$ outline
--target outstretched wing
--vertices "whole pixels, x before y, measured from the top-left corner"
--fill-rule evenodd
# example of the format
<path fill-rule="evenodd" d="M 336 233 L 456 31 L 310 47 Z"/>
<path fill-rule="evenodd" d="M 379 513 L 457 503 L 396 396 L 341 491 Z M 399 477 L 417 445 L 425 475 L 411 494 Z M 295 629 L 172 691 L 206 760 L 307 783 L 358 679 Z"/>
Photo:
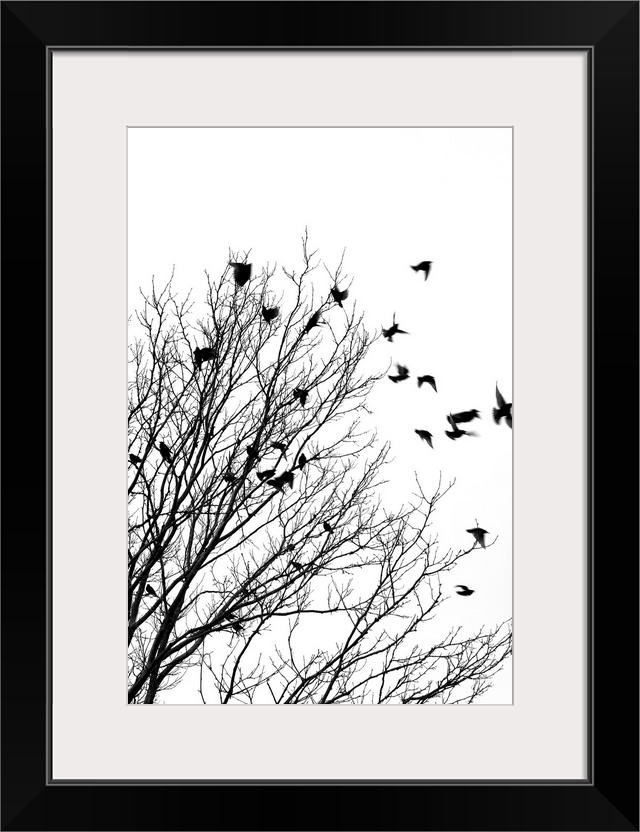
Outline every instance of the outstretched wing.
<path fill-rule="evenodd" d="M 506 402 L 499 390 L 497 384 L 496 385 L 496 400 L 499 408 L 503 408 L 506 403 Z"/>

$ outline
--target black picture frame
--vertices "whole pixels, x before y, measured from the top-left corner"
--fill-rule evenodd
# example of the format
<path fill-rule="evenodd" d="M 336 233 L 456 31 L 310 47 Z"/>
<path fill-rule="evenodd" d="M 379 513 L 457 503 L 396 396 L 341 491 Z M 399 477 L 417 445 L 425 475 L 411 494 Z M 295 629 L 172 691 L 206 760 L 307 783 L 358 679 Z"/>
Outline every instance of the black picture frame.
<path fill-rule="evenodd" d="M 2 2 L 2 213 L 4 430 L 2 600 L 2 830 L 323 829 L 364 830 L 638 830 L 638 475 L 638 2 L 265 2 Z M 50 55 L 52 48 L 179 48 L 540 49 L 585 49 L 590 57 L 590 159 L 589 206 L 591 230 L 589 273 L 589 490 L 590 694 L 589 773 L 586 781 L 405 782 L 349 781 L 214 784 L 207 782 L 62 783 L 49 780 L 48 722 L 50 657 L 48 593 L 51 521 L 50 182 Z M 559 639 L 553 650 L 573 650 Z"/>

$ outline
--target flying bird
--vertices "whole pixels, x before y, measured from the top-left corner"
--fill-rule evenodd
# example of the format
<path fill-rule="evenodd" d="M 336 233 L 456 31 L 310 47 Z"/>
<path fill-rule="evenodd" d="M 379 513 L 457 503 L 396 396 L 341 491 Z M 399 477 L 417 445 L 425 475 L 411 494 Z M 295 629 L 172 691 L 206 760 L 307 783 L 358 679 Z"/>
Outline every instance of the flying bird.
<path fill-rule="evenodd" d="M 399 334 L 410 334 L 405 331 L 400 329 L 395 320 L 395 313 L 394 313 L 392 325 L 389 329 L 382 328 L 382 333 L 383 337 L 387 339 L 389 342 L 393 342 L 393 336 Z"/>
<path fill-rule="evenodd" d="M 279 313 L 279 307 L 266 308 L 263 304 L 262 311 L 262 316 L 265 321 L 269 323 L 276 319 Z"/>
<path fill-rule="evenodd" d="M 470 431 L 466 431 L 458 427 L 454 419 L 452 414 L 447 415 L 447 419 L 452 429 L 451 431 L 445 431 L 446 435 L 452 440 L 456 440 L 464 435 L 476 436 L 476 434 Z"/>
<path fill-rule="evenodd" d="M 501 419 L 504 417 L 507 424 L 512 429 L 512 403 L 507 403 L 501 394 L 496 383 L 496 399 L 498 407 L 493 409 L 493 416 L 496 424 L 500 424 Z"/>
<path fill-rule="evenodd" d="M 304 453 L 301 453 L 298 458 L 298 465 L 301 470 L 304 467 L 308 460 Z"/>
<path fill-rule="evenodd" d="M 252 264 L 244 263 L 230 262 L 229 264 L 233 269 L 233 276 L 236 284 L 241 287 L 245 285 L 251 279 L 251 274 Z"/>
<path fill-rule="evenodd" d="M 129 459 L 132 464 L 136 465 L 136 466 L 141 464 L 142 463 L 142 459 L 138 456 L 134 454 L 130 453 L 132 454 L 129 454 Z"/>
<path fill-rule="evenodd" d="M 273 477 L 275 473 L 275 469 L 267 469 L 265 470 L 256 472 L 258 479 L 262 482 Z"/>
<path fill-rule="evenodd" d="M 427 280 L 431 267 L 433 261 L 422 261 L 418 265 L 410 267 L 416 272 L 423 271 L 425 276 L 425 281 Z"/>
<path fill-rule="evenodd" d="M 153 587 L 149 584 L 147 584 L 146 587 L 145 595 L 149 595 L 158 598 L 158 596 L 156 592 Z"/>
<path fill-rule="evenodd" d="M 333 529 L 331 525 L 330 525 L 328 521 L 324 521 L 323 524 L 323 528 L 326 532 L 330 534 L 333 533 Z"/>
<path fill-rule="evenodd" d="M 397 371 L 397 375 L 388 375 L 388 377 L 392 382 L 397 383 L 401 381 L 406 380 L 409 376 L 409 368 L 400 364 L 396 364 Z"/>
<path fill-rule="evenodd" d="M 452 417 L 455 423 L 466 423 L 471 421 L 476 418 L 481 418 L 478 409 L 472 409 L 472 410 L 460 412 L 452 414 Z"/>
<path fill-rule="evenodd" d="M 433 388 L 436 393 L 437 391 L 436 382 L 434 377 L 430 375 L 424 375 L 417 378 L 418 387 L 421 388 L 424 383 L 429 383 Z"/>
<path fill-rule="evenodd" d="M 305 327 L 305 333 L 310 332 L 312 328 L 320 325 L 320 321 L 321 311 L 317 310 L 309 319 Z"/>
<path fill-rule="evenodd" d="M 285 451 L 286 453 L 287 447 L 284 443 L 280 442 L 275 442 L 270 445 L 275 449 L 281 451 L 284 455 Z"/>
<path fill-rule="evenodd" d="M 294 399 L 299 399 L 301 406 L 305 406 L 309 394 L 308 390 L 301 388 L 295 388 L 293 392 Z"/>
<path fill-rule="evenodd" d="M 161 441 L 158 446 L 162 457 L 165 462 L 172 463 L 172 455 L 170 450 L 168 446 L 162 441 Z"/>
<path fill-rule="evenodd" d="M 427 442 L 431 448 L 433 448 L 432 439 L 432 435 L 429 431 L 421 429 L 415 429 L 415 433 L 419 436 L 421 440 L 423 440 Z"/>
<path fill-rule="evenodd" d="M 456 585 L 457 594 L 464 596 L 469 596 L 476 591 L 471 589 L 464 585 Z"/>
<path fill-rule="evenodd" d="M 340 308 L 343 308 L 342 301 L 348 298 L 348 289 L 343 290 L 339 290 L 336 284 L 331 290 L 332 299 L 337 303 Z"/>
<path fill-rule="evenodd" d="M 293 481 L 293 472 L 285 472 L 277 476 L 272 479 L 268 480 L 268 484 L 278 490 L 282 491 L 285 485 L 289 485 L 289 487 L 292 487 Z"/>
<path fill-rule="evenodd" d="M 212 347 L 200 348 L 196 347 L 193 354 L 196 366 L 199 370 L 204 361 L 209 361 L 215 359 L 215 351 Z"/>
<path fill-rule="evenodd" d="M 486 548 L 485 543 L 485 535 L 488 534 L 487 530 L 477 527 L 475 528 L 465 530 L 471 534 L 472 534 L 477 544 L 479 544 L 482 548 Z"/>

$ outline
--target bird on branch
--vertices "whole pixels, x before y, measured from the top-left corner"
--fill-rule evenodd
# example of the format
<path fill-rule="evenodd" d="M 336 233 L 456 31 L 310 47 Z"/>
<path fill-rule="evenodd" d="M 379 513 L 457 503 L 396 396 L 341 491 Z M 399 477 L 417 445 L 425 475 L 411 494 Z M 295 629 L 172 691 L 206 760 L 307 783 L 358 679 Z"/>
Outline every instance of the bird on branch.
<path fill-rule="evenodd" d="M 279 307 L 266 308 L 263 304 L 262 309 L 262 316 L 264 320 L 268 323 L 270 323 L 278 317 L 279 311 Z"/>
<path fill-rule="evenodd" d="M 244 263 L 230 262 L 229 264 L 233 269 L 233 276 L 236 284 L 240 287 L 244 286 L 251 278 L 251 274 L 252 264 Z"/>

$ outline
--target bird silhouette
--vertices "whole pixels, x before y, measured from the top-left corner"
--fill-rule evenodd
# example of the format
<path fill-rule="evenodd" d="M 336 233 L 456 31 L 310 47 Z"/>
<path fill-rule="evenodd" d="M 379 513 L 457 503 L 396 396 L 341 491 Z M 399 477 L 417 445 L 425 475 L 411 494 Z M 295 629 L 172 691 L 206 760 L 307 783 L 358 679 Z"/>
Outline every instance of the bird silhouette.
<path fill-rule="evenodd" d="M 142 459 L 138 456 L 134 454 L 130 453 L 132 454 L 129 454 L 129 459 L 132 464 L 136 465 L 136 466 L 141 464 L 142 463 Z"/>
<path fill-rule="evenodd" d="M 323 530 L 330 534 L 334 531 L 332 527 L 328 521 L 324 521 L 323 524 Z"/>
<path fill-rule="evenodd" d="M 244 263 L 230 262 L 229 264 L 233 269 L 233 276 L 236 284 L 241 287 L 245 285 L 251 279 L 251 274 L 252 264 Z"/>
<path fill-rule="evenodd" d="M 308 460 L 304 453 L 301 453 L 298 458 L 298 465 L 301 470 L 304 467 Z"/>
<path fill-rule="evenodd" d="M 452 417 L 455 423 L 466 423 L 471 421 L 477 418 L 481 418 L 478 409 L 472 409 L 472 410 L 460 412 L 452 414 Z"/>
<path fill-rule="evenodd" d="M 263 304 L 262 309 L 262 316 L 267 323 L 271 323 L 272 321 L 276 319 L 279 313 L 279 307 L 266 308 Z"/>
<path fill-rule="evenodd" d="M 455 440 L 465 435 L 475 436 L 476 434 L 470 431 L 466 431 L 458 427 L 456 423 L 453 418 L 452 414 L 447 415 L 447 419 L 452 429 L 451 431 L 445 431 L 446 434 L 450 439 Z"/>
<path fill-rule="evenodd" d="M 501 419 L 504 418 L 508 426 L 512 429 L 512 403 L 507 403 L 501 394 L 496 383 L 496 399 L 498 407 L 493 409 L 493 416 L 496 424 L 500 424 Z"/>
<path fill-rule="evenodd" d="M 469 596 L 476 591 L 471 589 L 464 585 L 456 585 L 457 594 L 464 596 Z"/>
<path fill-rule="evenodd" d="M 383 328 L 382 333 L 383 337 L 387 339 L 389 342 L 393 342 L 393 336 L 399 334 L 409 334 L 409 333 L 399 328 L 395 320 L 395 314 L 394 312 L 392 326 L 387 329 Z"/>
<path fill-rule="evenodd" d="M 321 312 L 322 311 L 318 310 L 310 317 L 305 326 L 305 333 L 310 332 L 312 328 L 320 325 L 320 320 Z"/>
<path fill-rule="evenodd" d="M 285 485 L 292 487 L 293 481 L 294 476 L 292 472 L 287 471 L 277 476 L 272 479 L 268 480 L 268 484 L 278 490 L 282 491 Z"/>
<path fill-rule="evenodd" d="M 237 622 L 235 622 L 231 624 L 232 629 L 237 633 L 241 633 L 243 629 L 241 624 Z"/>
<path fill-rule="evenodd" d="M 273 477 L 275 473 L 275 469 L 267 469 L 265 470 L 256 472 L 258 479 L 262 482 Z"/>
<path fill-rule="evenodd" d="M 433 261 L 422 261 L 418 265 L 410 267 L 416 272 L 423 271 L 425 276 L 425 281 L 427 280 L 431 267 Z"/>
<path fill-rule="evenodd" d="M 293 551 L 295 550 L 295 546 L 293 543 L 289 543 L 286 548 L 287 551 Z"/>
<path fill-rule="evenodd" d="M 296 561 L 291 561 L 291 566 L 298 571 L 303 571 L 304 569 L 303 565 L 300 562 Z"/>
<path fill-rule="evenodd" d="M 433 388 L 436 393 L 437 389 L 435 378 L 430 375 L 423 375 L 418 377 L 417 378 L 417 384 L 420 389 L 424 383 L 429 383 Z"/>
<path fill-rule="evenodd" d="M 295 388 L 293 392 L 294 399 L 299 400 L 301 406 L 305 406 L 309 394 L 308 390 L 301 388 Z"/>
<path fill-rule="evenodd" d="M 257 461 L 259 458 L 259 453 L 257 449 L 254 445 L 251 445 L 247 448 L 246 453 L 248 458 L 253 461 Z"/>
<path fill-rule="evenodd" d="M 280 442 L 273 442 L 275 443 L 271 443 L 271 447 L 282 452 L 282 453 L 286 453 L 287 447 L 284 443 Z"/>
<path fill-rule="evenodd" d="M 165 462 L 172 463 L 172 455 L 170 450 L 168 446 L 162 441 L 161 441 L 158 446 L 162 457 Z"/>
<path fill-rule="evenodd" d="M 487 530 L 477 527 L 465 530 L 469 533 L 472 534 L 477 544 L 479 544 L 482 548 L 486 548 L 485 543 L 485 535 L 488 534 Z"/>
<path fill-rule="evenodd" d="M 196 347 L 193 354 L 196 365 L 199 370 L 204 361 L 209 361 L 215 359 L 215 351 L 212 347 L 201 348 Z"/>
<path fill-rule="evenodd" d="M 342 301 L 348 298 L 348 294 L 349 294 L 347 289 L 343 290 L 339 290 L 336 284 L 331 290 L 332 299 L 337 303 L 340 308 L 343 308 Z"/>
<path fill-rule="evenodd" d="M 223 480 L 228 483 L 233 483 L 236 479 L 236 477 L 232 472 L 228 472 L 223 475 Z"/>
<path fill-rule="evenodd" d="M 388 377 L 392 382 L 397 383 L 406 379 L 409 378 L 409 368 L 400 364 L 396 364 L 397 371 L 397 375 L 388 375 Z"/>
<path fill-rule="evenodd" d="M 153 587 L 149 584 L 146 585 L 145 595 L 149 595 L 158 598 L 158 596 L 156 592 Z"/>
<path fill-rule="evenodd" d="M 415 433 L 423 440 L 427 442 L 432 449 L 433 447 L 432 439 L 432 435 L 429 431 L 422 429 L 415 429 Z"/>

